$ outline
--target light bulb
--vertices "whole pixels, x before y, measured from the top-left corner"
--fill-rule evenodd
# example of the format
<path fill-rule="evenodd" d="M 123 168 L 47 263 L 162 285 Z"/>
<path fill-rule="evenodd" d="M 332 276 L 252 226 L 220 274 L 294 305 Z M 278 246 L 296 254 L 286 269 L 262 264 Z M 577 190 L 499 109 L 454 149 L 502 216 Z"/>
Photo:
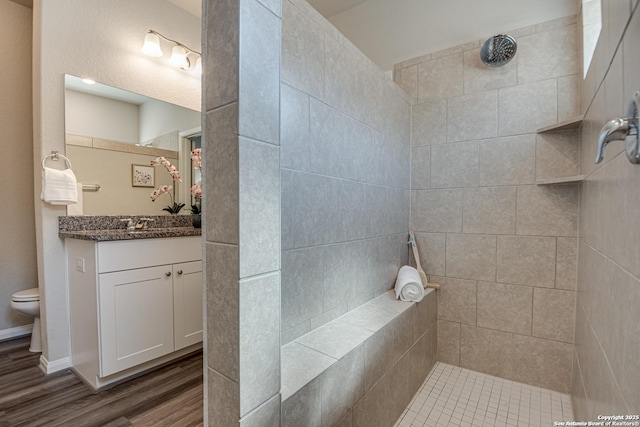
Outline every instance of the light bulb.
<path fill-rule="evenodd" d="M 189 62 L 187 58 L 187 54 L 185 49 L 182 47 L 177 45 L 172 48 L 172 54 L 169 61 L 173 65 L 180 68 L 185 69 L 189 68 Z"/>
<path fill-rule="evenodd" d="M 154 57 L 158 57 L 163 56 L 163 53 L 160 46 L 160 41 L 158 36 L 152 32 L 148 32 L 145 36 L 144 43 L 141 49 L 144 54 Z"/>
<path fill-rule="evenodd" d="M 196 73 L 198 74 L 202 74 L 202 58 L 199 56 L 196 61 L 195 70 Z"/>

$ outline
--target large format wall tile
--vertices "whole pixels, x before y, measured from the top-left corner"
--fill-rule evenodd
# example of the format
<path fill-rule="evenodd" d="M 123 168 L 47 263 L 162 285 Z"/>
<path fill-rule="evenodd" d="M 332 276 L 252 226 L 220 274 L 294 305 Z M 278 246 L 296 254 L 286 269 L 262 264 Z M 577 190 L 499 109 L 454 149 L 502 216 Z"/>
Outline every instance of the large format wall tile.
<path fill-rule="evenodd" d="M 308 95 L 286 84 L 281 84 L 281 116 L 280 120 L 281 132 L 280 144 L 281 148 L 281 167 L 304 171 L 309 169 L 309 116 L 310 112 L 309 99 Z"/>
<path fill-rule="evenodd" d="M 280 390 L 280 297 L 281 293 L 280 280 L 280 273 L 276 273 L 240 281 L 239 286 L 240 307 L 239 312 L 239 321 L 242 326 L 240 332 L 240 398 L 240 414 L 243 416 L 266 401 Z"/>
<path fill-rule="evenodd" d="M 570 343 L 574 343 L 575 304 L 576 298 L 575 292 L 551 289 L 534 289 L 533 312 L 533 336 Z"/>
<path fill-rule="evenodd" d="M 282 252 L 282 329 L 288 329 L 322 312 L 323 274 L 322 247 Z"/>
<path fill-rule="evenodd" d="M 447 100 L 447 142 L 471 140 L 494 137 L 498 135 L 498 95 L 497 91 L 487 91 L 451 98 Z"/>
<path fill-rule="evenodd" d="M 279 394 L 277 394 L 268 401 L 250 413 L 240 420 L 240 427 L 280 427 L 281 423 L 281 398 Z"/>
<path fill-rule="evenodd" d="M 302 425 L 312 427 L 321 427 L 321 379 L 315 379 L 298 391 L 293 396 L 282 402 L 282 427 L 298 427 Z"/>
<path fill-rule="evenodd" d="M 288 1 L 283 1 L 282 48 L 281 72 L 283 81 L 318 99 L 323 99 L 323 94 L 325 59 L 325 34 Z"/>
<path fill-rule="evenodd" d="M 574 185 L 564 186 L 522 186 L 517 189 L 517 234 L 526 235 L 557 236 L 577 236 L 577 210 L 579 189 Z"/>
<path fill-rule="evenodd" d="M 480 56 L 480 48 L 469 50 L 464 52 L 464 94 L 481 91 L 501 88 L 517 84 L 517 71 L 518 55 L 509 63 L 500 67 L 488 67 L 482 63 Z"/>
<path fill-rule="evenodd" d="M 497 275 L 497 281 L 505 283 L 553 288 L 555 284 L 556 242 L 555 237 L 505 236 L 498 236 Z"/>
<path fill-rule="evenodd" d="M 395 69 L 393 74 L 394 80 L 398 85 L 401 88 L 413 99 L 417 98 L 418 92 L 418 69 L 417 65 L 407 67 L 403 68 Z"/>
<path fill-rule="evenodd" d="M 322 381 L 322 425 L 329 427 L 338 422 L 365 394 L 365 385 L 364 375 L 365 367 L 364 346 L 359 346 L 332 366 L 323 374 Z"/>
<path fill-rule="evenodd" d="M 579 140 L 577 131 L 571 131 L 569 132 L 559 132 L 538 134 L 536 144 L 536 179 L 554 178 L 568 176 L 579 175 Z"/>
<path fill-rule="evenodd" d="M 460 53 L 424 62 L 418 65 L 418 101 L 422 102 L 433 99 L 449 98 L 449 97 L 463 94 L 463 55 Z"/>
<path fill-rule="evenodd" d="M 582 80 L 579 74 L 558 78 L 558 121 L 564 121 L 580 116 L 580 85 Z"/>
<path fill-rule="evenodd" d="M 438 321 L 437 342 L 437 360 L 444 363 L 450 364 L 458 367 L 460 363 L 460 332 L 461 324 L 459 323 L 440 320 Z"/>
<path fill-rule="evenodd" d="M 435 145 L 431 147 L 431 188 L 437 188 L 465 187 L 476 186 L 478 179 L 478 142 L 466 142 L 462 143 Z"/>
<path fill-rule="evenodd" d="M 204 166 L 216 171 L 215 180 L 205 175 L 205 184 L 208 188 L 207 195 L 204 200 L 206 215 L 213 220 L 205 221 L 207 241 L 234 244 L 238 243 L 239 220 L 238 203 L 238 141 L 237 137 L 238 103 L 233 103 L 209 112 L 205 116 L 205 128 L 204 133 L 212 140 L 216 140 L 216 144 L 204 150 Z"/>
<path fill-rule="evenodd" d="M 203 75 L 203 82 L 204 104 L 207 112 L 238 100 L 239 62 L 239 29 L 237 25 L 210 25 L 205 32 L 205 44 L 207 54 L 203 56 L 204 68 L 208 73 Z M 218 23 L 227 23 L 238 22 L 239 18 L 240 1 L 222 1 L 208 4 L 206 19 Z M 216 83 L 212 85 L 208 75 L 214 75 Z"/>
<path fill-rule="evenodd" d="M 476 323 L 476 304 L 477 286 L 475 281 L 456 279 L 441 277 L 433 277 L 432 280 L 441 285 L 438 298 L 438 319 L 475 325 Z"/>
<path fill-rule="evenodd" d="M 431 147 L 427 146 L 423 147 L 416 147 L 412 149 L 411 162 L 411 188 L 415 190 L 420 189 L 431 189 Z"/>
<path fill-rule="evenodd" d="M 416 146 L 431 145 L 447 142 L 447 100 L 433 100 L 412 106 L 412 146 Z"/>
<path fill-rule="evenodd" d="M 239 123 L 239 133 L 244 136 L 279 145 L 280 93 L 280 64 L 281 20 L 256 0 L 242 0 L 240 4 L 240 19 L 242 23 L 239 38 L 240 42 Z"/>
<path fill-rule="evenodd" d="M 445 276 L 445 262 L 446 234 L 442 233 L 428 233 L 416 232 L 415 235 L 422 267 L 427 275 Z"/>
<path fill-rule="evenodd" d="M 462 189 L 444 189 L 442 190 L 434 190 L 412 191 L 411 215 L 412 221 L 412 227 L 414 231 L 437 232 L 462 232 Z"/>
<path fill-rule="evenodd" d="M 496 236 L 486 235 L 458 234 L 448 234 L 446 245 L 446 273 L 448 277 L 462 278 L 476 280 L 495 281 L 496 275 Z"/>
<path fill-rule="evenodd" d="M 573 345 L 554 341 L 546 340 L 514 334 L 510 349 L 512 354 L 513 372 L 511 379 L 554 390 L 568 394 L 571 381 L 572 357 Z"/>
<path fill-rule="evenodd" d="M 578 72 L 580 68 L 577 44 L 577 29 L 575 24 L 547 31 L 539 32 L 518 39 L 518 81 L 522 83 L 543 80 L 551 78 L 572 75 Z"/>
<path fill-rule="evenodd" d="M 248 277 L 267 272 L 279 270 L 280 265 L 280 182 L 279 151 L 278 147 L 248 139 L 240 138 L 239 145 L 239 196 L 240 218 L 239 224 L 241 253 L 240 264 L 240 277 Z"/>
<path fill-rule="evenodd" d="M 510 333 L 491 330 L 462 324 L 461 326 L 460 345 L 460 366 L 464 368 L 473 370 L 505 378 L 510 378 L 512 361 L 510 348 L 513 335 Z"/>
<path fill-rule="evenodd" d="M 576 290 L 577 276 L 577 255 L 578 250 L 577 243 L 577 238 L 565 237 L 557 237 L 556 279 L 555 287 L 559 289 L 572 290 Z"/>
<path fill-rule="evenodd" d="M 515 234 L 516 228 L 516 187 L 481 187 L 479 188 L 468 188 L 464 190 L 463 201 L 463 232 L 468 233 L 493 234 Z"/>
<path fill-rule="evenodd" d="M 533 288 L 525 286 L 507 285 L 498 283 L 478 282 L 477 309 L 477 325 L 481 327 L 526 335 L 530 335 L 532 322 L 531 312 L 531 308 L 533 300 Z"/>
<path fill-rule="evenodd" d="M 293 242 L 294 247 L 304 247 L 335 242 L 337 230 L 337 206 L 338 180 L 330 177 L 300 173 L 295 173 L 295 180 L 293 218 L 292 222 Z"/>
<path fill-rule="evenodd" d="M 535 171 L 536 159 L 534 135 L 517 136 L 491 139 L 480 141 L 479 150 L 479 184 L 488 186 L 493 185 L 510 185 L 533 184 L 535 180 Z"/>
<path fill-rule="evenodd" d="M 239 305 L 238 296 L 239 260 L 238 247 L 234 246 L 207 242 L 206 247 L 206 266 L 216 266 L 216 268 L 206 268 L 207 290 L 207 306 L 210 311 L 207 315 L 207 352 L 208 366 L 237 384 L 239 380 L 239 362 L 238 358 L 240 334 L 239 325 Z"/>
<path fill-rule="evenodd" d="M 533 133 L 539 128 L 555 123 L 557 119 L 557 85 L 556 80 L 546 80 L 538 82 L 520 85 L 499 90 L 499 136 Z"/>

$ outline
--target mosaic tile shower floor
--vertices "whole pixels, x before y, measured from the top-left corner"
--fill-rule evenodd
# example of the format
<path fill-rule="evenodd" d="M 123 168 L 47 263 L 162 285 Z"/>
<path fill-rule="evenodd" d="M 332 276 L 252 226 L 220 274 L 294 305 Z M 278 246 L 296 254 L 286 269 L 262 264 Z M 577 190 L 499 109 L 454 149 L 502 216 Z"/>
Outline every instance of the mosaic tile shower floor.
<path fill-rule="evenodd" d="M 455 426 L 468 427 L 540 427 L 553 426 L 555 421 L 573 421 L 573 411 L 569 395 L 500 378 L 443 363 L 437 362 L 433 369 L 397 422 L 394 427 L 450 427 Z"/>

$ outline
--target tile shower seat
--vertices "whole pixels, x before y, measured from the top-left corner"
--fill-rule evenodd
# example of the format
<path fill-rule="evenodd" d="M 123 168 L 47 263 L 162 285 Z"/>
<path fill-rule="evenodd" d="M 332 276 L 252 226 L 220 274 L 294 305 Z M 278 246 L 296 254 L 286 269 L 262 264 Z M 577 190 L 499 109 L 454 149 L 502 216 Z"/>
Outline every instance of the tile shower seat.
<path fill-rule="evenodd" d="M 383 425 L 391 425 L 402 411 L 435 362 L 437 305 L 435 292 L 430 288 L 421 303 L 396 301 L 393 291 L 387 292 L 352 311 L 298 338 L 282 347 L 281 356 L 283 419 L 283 425 L 335 425 L 345 417 L 354 417 L 353 426 L 366 425 L 364 407 L 372 404 L 372 398 L 376 391 L 383 390 L 385 395 L 394 390 L 399 397 L 385 413 Z"/>

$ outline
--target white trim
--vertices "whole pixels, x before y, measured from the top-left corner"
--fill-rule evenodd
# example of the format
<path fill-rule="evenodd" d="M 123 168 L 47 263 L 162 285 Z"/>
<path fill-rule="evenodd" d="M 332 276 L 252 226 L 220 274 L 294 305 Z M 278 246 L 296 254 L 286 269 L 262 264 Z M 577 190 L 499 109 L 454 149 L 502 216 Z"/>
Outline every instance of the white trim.
<path fill-rule="evenodd" d="M 46 375 L 51 374 L 71 367 L 71 361 L 70 357 L 66 357 L 56 360 L 52 361 L 48 361 L 42 354 L 40 357 L 40 368 Z"/>
<path fill-rule="evenodd" d="M 0 341 L 2 341 L 24 336 L 31 335 L 33 324 L 21 326 L 0 330 Z"/>

